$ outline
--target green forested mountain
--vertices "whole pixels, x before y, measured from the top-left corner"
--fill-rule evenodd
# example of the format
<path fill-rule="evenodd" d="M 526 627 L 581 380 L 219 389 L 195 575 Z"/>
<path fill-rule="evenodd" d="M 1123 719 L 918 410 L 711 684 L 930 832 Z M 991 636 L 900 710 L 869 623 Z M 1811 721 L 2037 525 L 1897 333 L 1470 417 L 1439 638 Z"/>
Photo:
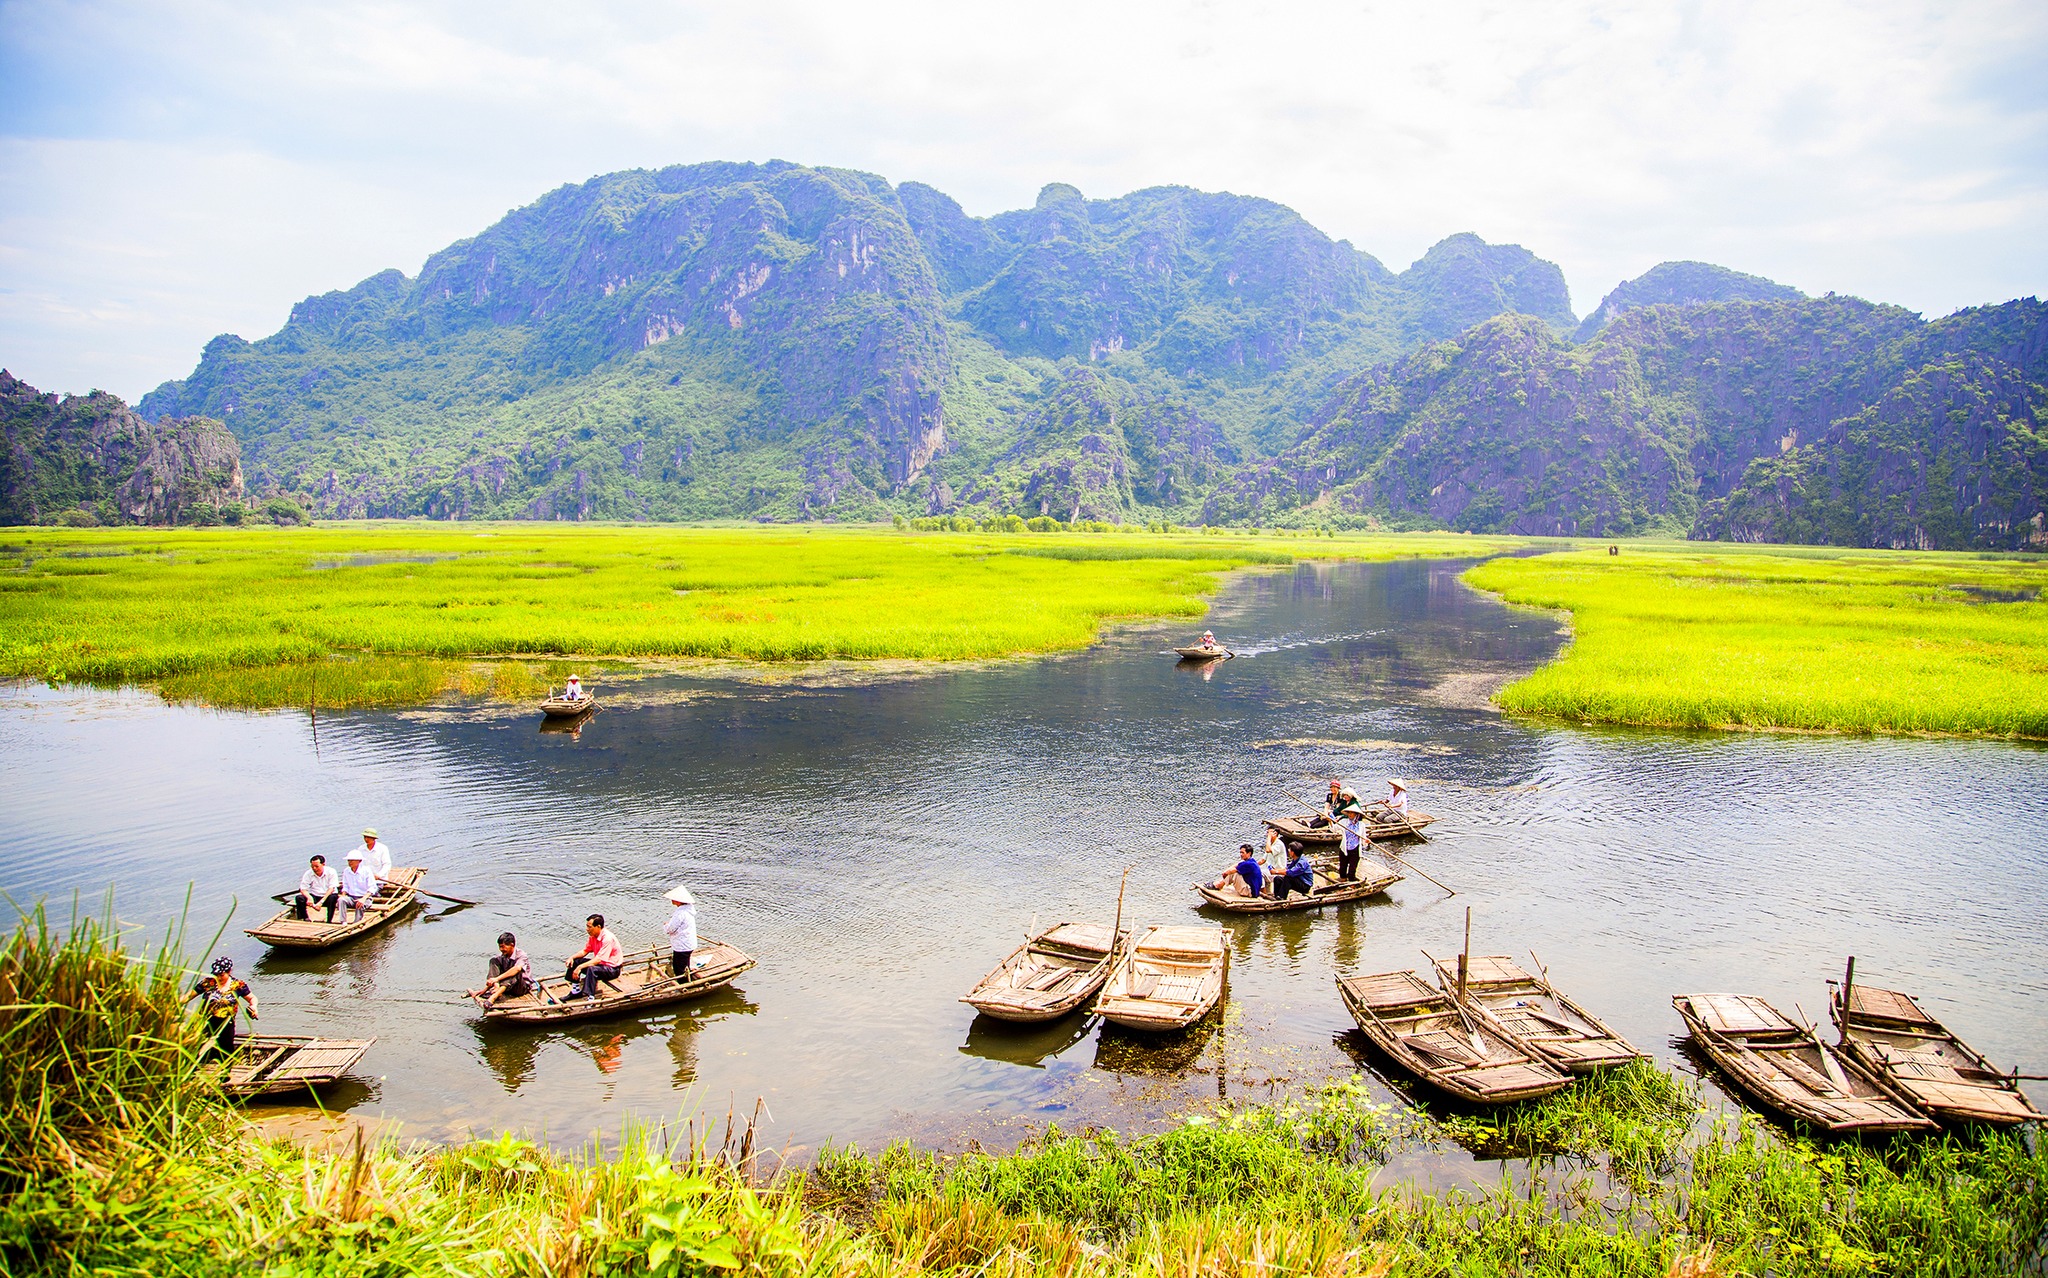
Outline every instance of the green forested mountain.
<path fill-rule="evenodd" d="M 1928 324 L 1897 308 L 1819 298 L 1705 263 L 1669 262 L 1616 289 L 1579 325 L 1558 268 L 1524 249 L 1454 234 L 1401 273 L 1267 200 L 1164 186 L 1102 201 L 1050 184 L 1030 208 L 975 219 L 933 187 L 781 162 L 701 165 L 611 174 L 556 191 L 431 258 L 413 280 L 393 270 L 300 304 L 276 335 L 212 341 L 191 376 L 145 396 L 143 417 L 218 417 L 239 439 L 251 486 L 338 516 L 847 519 L 957 512 L 1119 520 L 1364 521 L 1599 533 L 1656 528 L 1744 536 L 2011 541 L 2037 513 L 2040 361 L 1996 345 L 1992 330 L 2039 333 L 2033 309 Z"/>
<path fill-rule="evenodd" d="M 208 522 L 241 518 L 244 480 L 235 439 L 219 422 L 200 418 L 145 422 L 119 398 L 103 392 L 74 397 L 43 393 L 0 369 L 0 526 L 61 522 L 88 524 Z"/>

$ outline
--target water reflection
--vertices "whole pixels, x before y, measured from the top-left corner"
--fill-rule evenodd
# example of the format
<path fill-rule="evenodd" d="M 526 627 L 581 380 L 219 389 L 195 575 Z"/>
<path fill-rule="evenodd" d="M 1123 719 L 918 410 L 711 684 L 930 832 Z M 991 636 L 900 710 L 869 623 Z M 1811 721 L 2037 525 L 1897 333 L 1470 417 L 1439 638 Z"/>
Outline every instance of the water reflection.
<path fill-rule="evenodd" d="M 1038 1024 L 1008 1022 L 984 1015 L 977 1015 L 970 1024 L 960 1052 L 986 1060 L 1042 1069 L 1049 1058 L 1057 1057 L 1083 1039 L 1096 1028 L 1097 1018 L 1083 1010 L 1076 1010 L 1055 1021 Z"/>

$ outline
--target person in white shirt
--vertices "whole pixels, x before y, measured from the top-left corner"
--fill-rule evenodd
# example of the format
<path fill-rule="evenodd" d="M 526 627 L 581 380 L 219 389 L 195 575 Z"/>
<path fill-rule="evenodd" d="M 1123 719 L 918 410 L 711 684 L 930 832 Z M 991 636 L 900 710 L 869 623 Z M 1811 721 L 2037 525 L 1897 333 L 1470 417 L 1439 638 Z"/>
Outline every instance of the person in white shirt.
<path fill-rule="evenodd" d="M 367 868 L 382 882 L 389 880 L 392 868 L 392 853 L 387 843 L 382 842 L 374 827 L 363 831 L 363 841 L 360 851 Z"/>
<path fill-rule="evenodd" d="M 1405 819 L 1408 808 L 1407 788 L 1404 781 L 1398 778 L 1389 778 L 1390 796 L 1385 802 L 1385 807 L 1390 819 Z"/>
<path fill-rule="evenodd" d="M 697 933 L 693 898 L 686 886 L 678 884 L 668 896 L 675 909 L 662 929 L 669 939 L 672 951 L 672 975 L 677 978 L 687 977 L 694 951 L 697 947 Z"/>
<path fill-rule="evenodd" d="M 564 699 L 572 701 L 581 700 L 584 694 L 579 676 L 572 675 L 567 678 L 563 693 Z"/>
<path fill-rule="evenodd" d="M 347 856 L 347 867 L 341 874 L 341 903 L 353 910 L 352 922 L 361 920 L 366 907 L 376 897 L 381 880 L 363 865 L 363 856 L 361 850 L 352 850 Z"/>
<path fill-rule="evenodd" d="M 311 907 L 316 904 L 325 906 L 327 923 L 334 923 L 341 893 L 341 875 L 326 865 L 324 856 L 316 854 L 310 858 L 309 868 L 302 876 L 298 892 L 294 899 L 293 917 L 308 921 Z"/>

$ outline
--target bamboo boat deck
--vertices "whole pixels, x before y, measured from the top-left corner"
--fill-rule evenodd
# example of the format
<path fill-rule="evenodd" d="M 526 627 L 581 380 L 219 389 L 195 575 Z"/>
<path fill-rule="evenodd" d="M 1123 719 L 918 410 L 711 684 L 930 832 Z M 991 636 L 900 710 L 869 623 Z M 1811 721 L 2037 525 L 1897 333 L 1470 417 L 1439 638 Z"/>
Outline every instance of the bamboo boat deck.
<path fill-rule="evenodd" d="M 417 886 L 427 871 L 425 867 L 394 867 L 375 898 L 367 904 L 362 919 L 354 921 L 346 908 L 337 912 L 337 922 L 327 923 L 322 906 L 310 906 L 308 920 L 295 919 L 288 908 L 256 928 L 246 929 L 246 934 L 276 948 L 316 950 L 334 946 L 379 929 L 410 912 L 418 903 Z"/>
<path fill-rule="evenodd" d="M 597 998 L 567 999 L 575 987 L 559 976 L 537 981 L 533 993 L 500 1001 L 484 1009 L 485 1020 L 519 1023 L 554 1023 L 650 1009 L 705 995 L 732 983 L 757 961 L 724 942 L 706 942 L 695 952 L 689 978 L 678 981 L 670 972 L 670 950 L 662 945 L 625 955 L 619 976 L 610 982 L 600 982 Z"/>
<path fill-rule="evenodd" d="M 2002 1072 L 1927 1013 L 1908 994 L 1859 984 L 1851 985 L 1846 1025 L 1839 986 L 1829 998 L 1834 1023 L 1845 1031 L 1841 1051 L 1887 1085 L 1894 1094 L 1942 1123 L 1981 1123 L 2004 1126 L 2045 1117 L 2020 1090 L 2017 1080 Z"/>
<path fill-rule="evenodd" d="M 1313 889 L 1309 894 L 1291 894 L 1284 900 L 1268 897 L 1250 897 L 1230 894 L 1205 884 L 1194 884 L 1194 891 L 1203 899 L 1201 904 L 1234 913 L 1263 913 L 1317 909 L 1359 900 L 1383 893 L 1395 883 L 1402 881 L 1404 875 L 1370 864 L 1361 864 L 1359 879 L 1351 881 L 1338 879 L 1333 862 L 1327 865 L 1317 864 Z"/>
<path fill-rule="evenodd" d="M 1119 946 L 1112 945 L 1109 926 L 1067 922 L 1034 936 L 1013 952 L 959 1000 L 994 1018 L 1023 1023 L 1039 1023 L 1065 1016 L 1085 1003 L 1105 983 Z M 1127 943 L 1127 932 L 1116 939 Z"/>
<path fill-rule="evenodd" d="M 1152 927 L 1126 952 L 1109 977 L 1094 1007 L 1108 1021 L 1133 1029 L 1157 1032 L 1182 1029 L 1200 1020 L 1220 1003 L 1228 962 L 1227 935 L 1221 927 L 1183 925 Z"/>
<path fill-rule="evenodd" d="M 236 1098 L 284 1094 L 335 1081 L 347 1073 L 374 1043 L 376 1039 L 354 1040 L 283 1036 L 251 1036 L 238 1041 L 235 1055 L 230 1059 L 220 1085 L 222 1091 Z"/>
<path fill-rule="evenodd" d="M 1547 978 L 1529 973 L 1507 956 L 1473 956 L 1467 961 L 1466 1000 L 1484 1007 L 1519 1043 L 1558 1068 L 1572 1074 L 1582 1074 L 1647 1057 L 1615 1031 L 1552 987 Z M 1454 960 L 1437 960 L 1434 968 L 1444 990 L 1455 992 L 1457 965 Z"/>
<path fill-rule="evenodd" d="M 1897 1101 L 1856 1063 L 1831 1051 L 1808 1029 L 1793 1023 L 1759 997 L 1730 994 L 1676 995 L 1672 1001 L 1701 1050 L 1745 1092 L 1761 1104 L 1826 1131 L 1839 1133 L 1933 1130 L 1934 1124 Z"/>
<path fill-rule="evenodd" d="M 1551 1095 L 1568 1085 L 1571 1077 L 1535 1053 L 1526 1050 L 1483 1008 L 1460 1008 L 1449 996 L 1411 972 L 1404 971 L 1337 979 L 1338 991 L 1361 1031 L 1393 1061 L 1445 1093 L 1475 1104 L 1499 1104 Z"/>

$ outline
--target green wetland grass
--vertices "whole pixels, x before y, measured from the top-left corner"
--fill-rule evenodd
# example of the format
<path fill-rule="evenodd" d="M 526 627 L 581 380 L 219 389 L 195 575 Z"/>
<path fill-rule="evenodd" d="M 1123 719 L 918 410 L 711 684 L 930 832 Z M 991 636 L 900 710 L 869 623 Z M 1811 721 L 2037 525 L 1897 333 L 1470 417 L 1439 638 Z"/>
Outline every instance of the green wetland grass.
<path fill-rule="evenodd" d="M 1562 659 L 1503 689 L 1497 700 L 1508 711 L 1595 722 L 1693 728 L 1975 734 L 2048 740 L 2048 558 L 2036 556 L 1682 544 L 1624 547 L 1619 556 L 1597 549 L 1488 561 L 1466 572 L 1464 580 L 1518 605 L 1570 612 L 1575 638 Z"/>
<path fill-rule="evenodd" d="M 161 686 L 168 696 L 237 706 L 411 704 L 447 693 L 526 697 L 568 668 L 543 664 L 548 657 L 719 658 L 764 661 L 993 658 L 1083 648 L 1114 622 L 1201 615 L 1221 573 L 1244 565 L 1289 563 L 1298 557 L 1369 559 L 1492 553 L 1512 543 L 1453 535 L 1366 537 L 1032 533 L 930 533 L 857 528 L 742 529 L 385 523 L 303 529 L 115 530 L 20 529 L 0 535 L 0 676 Z M 475 658 L 513 659 L 519 667 L 502 673 L 475 669 Z"/>
<path fill-rule="evenodd" d="M 1697 1089 L 1650 1065 L 1488 1118 L 1441 1119 L 1375 1105 L 1357 1082 L 1336 1082 L 1287 1103 L 1208 1110 L 1150 1136 L 1050 1131 L 1012 1153 L 826 1150 L 807 1172 L 752 1156 L 752 1135 L 714 1147 L 666 1128 L 637 1132 L 615 1150 L 565 1157 L 508 1134 L 444 1149 L 365 1140 L 315 1148 L 271 1141 L 210 1092 L 197 1062 L 202 1034 L 176 1005 L 187 974 L 174 949 L 131 955 L 108 923 L 80 922 L 63 933 L 32 910 L 0 951 L 0 1041 L 10 1063 L 0 1101 L 0 1272 L 14 1275 L 235 1275 L 511 1278 L 737 1274 L 819 1278 L 961 1275 L 1189 1278 L 1557 1276 L 1934 1275 L 1961 1278 L 2039 1271 L 2048 1242 L 2048 1155 L 2034 1132 L 1826 1145 L 1788 1137 L 1743 1118 L 1701 1123 Z M 1383 1178 L 1389 1155 L 1454 1138 L 1522 1148 L 1529 1159 L 1492 1189 L 1430 1191 Z"/>

